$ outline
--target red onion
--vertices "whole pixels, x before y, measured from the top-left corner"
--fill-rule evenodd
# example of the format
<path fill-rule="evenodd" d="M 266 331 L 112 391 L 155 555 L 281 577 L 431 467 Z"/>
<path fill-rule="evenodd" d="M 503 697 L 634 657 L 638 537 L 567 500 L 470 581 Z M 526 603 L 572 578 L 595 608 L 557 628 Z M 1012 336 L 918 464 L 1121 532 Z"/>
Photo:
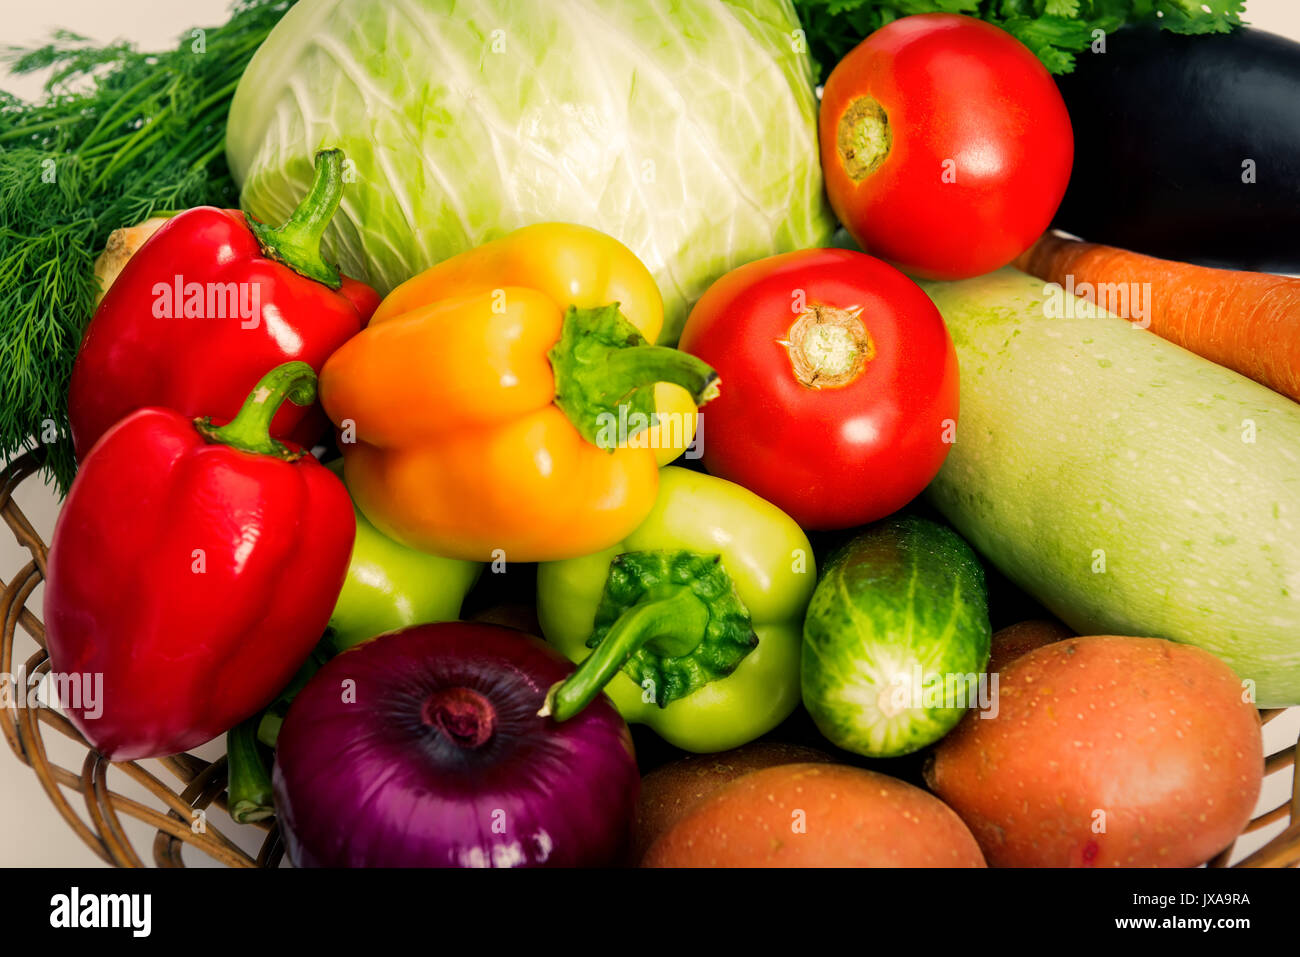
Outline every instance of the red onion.
<path fill-rule="evenodd" d="M 621 863 L 629 843 L 640 781 L 627 726 L 605 696 L 564 725 L 538 716 L 548 689 L 572 672 L 572 664 L 540 640 L 501 626 L 454 622 L 419 626 L 381 637 L 339 655 L 323 666 L 293 702 L 279 734 L 273 780 L 275 801 L 290 860 L 297 866 L 597 866 Z"/>

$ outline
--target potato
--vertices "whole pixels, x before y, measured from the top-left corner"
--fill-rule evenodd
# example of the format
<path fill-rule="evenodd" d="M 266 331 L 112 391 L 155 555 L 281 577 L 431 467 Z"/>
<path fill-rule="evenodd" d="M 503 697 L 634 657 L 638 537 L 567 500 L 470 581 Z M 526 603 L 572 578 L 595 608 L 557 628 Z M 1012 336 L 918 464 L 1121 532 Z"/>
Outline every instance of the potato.
<path fill-rule="evenodd" d="M 757 770 L 794 763 L 834 763 L 830 755 L 804 746 L 775 742 L 755 742 L 736 749 L 716 754 L 690 755 L 654 770 L 643 777 L 633 849 L 631 860 L 639 861 L 651 844 L 689 810 L 702 800 L 737 778 Z"/>
<path fill-rule="evenodd" d="M 1263 766 L 1260 722 L 1239 678 L 1224 664 L 1204 650 L 1159 639 L 1099 636 L 1069 639 L 1030 651 L 1000 672 L 997 716 L 988 719 L 972 713 L 939 745 L 925 775 L 930 787 L 970 825 L 991 866 L 1195 866 L 1227 847 L 1248 822 L 1260 790 Z"/>
<path fill-rule="evenodd" d="M 1023 621 L 998 630 L 992 637 L 990 658 L 985 670 L 990 674 L 997 674 L 1011 662 L 1036 648 L 1072 637 L 1075 633 L 1059 622 L 1045 619 Z"/>
<path fill-rule="evenodd" d="M 925 791 L 884 775 L 850 766 L 801 763 L 747 773 L 694 806 L 651 846 L 642 864 L 651 867 L 985 867 L 976 841 L 954 812 Z"/>

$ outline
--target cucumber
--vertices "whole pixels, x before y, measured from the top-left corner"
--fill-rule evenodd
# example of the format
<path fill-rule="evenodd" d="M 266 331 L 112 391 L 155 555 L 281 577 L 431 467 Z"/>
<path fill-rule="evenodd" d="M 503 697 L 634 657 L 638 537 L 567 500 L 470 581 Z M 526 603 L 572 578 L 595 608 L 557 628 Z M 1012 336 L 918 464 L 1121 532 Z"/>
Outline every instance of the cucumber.
<path fill-rule="evenodd" d="M 1121 246 L 1164 258 L 1263 271 L 1300 271 L 1300 43 L 1259 30 L 1239 28 L 1226 35 L 1182 36 L 1150 25 L 1127 27 L 1107 36 L 1105 52 L 1079 54 L 1076 71 L 1057 78 L 1075 132 L 1075 157 L 1069 186 L 1054 221 L 1057 226 L 1090 241 Z"/>
<path fill-rule="evenodd" d="M 947 519 L 988 561 L 1082 635 L 1111 634 L 1172 639 L 1200 646 L 1220 658 L 1252 684 L 1259 707 L 1300 704 L 1300 406 L 1254 382 L 1194 355 L 1126 321 L 1091 311 L 1091 304 L 1009 268 L 977 279 L 921 284 L 941 311 L 958 351 L 961 372 L 960 417 L 950 455 L 925 494 Z"/>
<path fill-rule="evenodd" d="M 988 685 L 980 679 L 989 659 L 991 634 L 983 569 L 971 548 L 950 529 L 915 516 L 901 516 L 873 525 L 831 557 L 814 592 L 805 620 L 801 667 L 803 702 L 822 734 L 838 747 L 869 757 L 892 757 L 916 751 L 946 735 L 971 705 L 990 705 Z"/>

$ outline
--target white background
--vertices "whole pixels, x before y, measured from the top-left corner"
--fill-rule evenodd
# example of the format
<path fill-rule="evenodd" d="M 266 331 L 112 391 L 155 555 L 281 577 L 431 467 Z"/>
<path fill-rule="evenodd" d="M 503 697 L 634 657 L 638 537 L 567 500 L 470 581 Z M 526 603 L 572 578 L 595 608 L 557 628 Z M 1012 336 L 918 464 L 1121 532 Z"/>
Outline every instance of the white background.
<path fill-rule="evenodd" d="M 127 38 L 143 49 L 164 49 L 175 45 L 178 38 L 192 27 L 218 25 L 227 19 L 226 0 L 41 0 L 36 2 L 3 1 L 0 22 L 0 46 L 39 44 L 55 26 L 71 29 L 101 44 Z M 18 761 L 7 747 L 0 747 L 0 866 L 58 866 L 92 865 L 100 863 L 62 819 L 31 770 Z M 1251 25 L 1300 39 L 1300 0 L 1248 0 L 1248 19 Z M 28 481 L 17 497 L 20 505 L 48 543 L 56 511 L 55 500 L 34 481 Z M 6 580 L 30 558 L 0 527 L 0 577 Z M 1267 751 L 1277 750 L 1287 738 L 1294 742 L 1300 722 L 1300 709 L 1292 709 L 1286 720 L 1275 722 L 1266 738 Z M 77 773 L 85 750 L 58 747 L 60 735 L 53 731 L 46 736 L 52 758 Z M 0 74 L 0 87 L 27 98 L 35 98 L 40 92 L 40 78 L 20 78 Z M 1260 803 L 1267 808 L 1279 804 L 1289 785 L 1289 772 L 1270 777 Z M 148 858 L 152 843 L 150 830 L 129 820 L 127 828 L 137 850 Z M 247 828 L 233 834 L 249 848 L 255 847 L 257 832 Z M 110 784 L 126 793 L 140 793 L 111 774 Z M 203 864 L 202 855 L 187 855 L 187 863 Z M 40 609 L 40 591 L 28 605 Z M 85 815 L 79 799 L 74 796 L 74 807 Z M 231 834 L 228 822 L 213 822 Z M 166 772 L 159 768 L 154 773 L 167 780 Z"/>

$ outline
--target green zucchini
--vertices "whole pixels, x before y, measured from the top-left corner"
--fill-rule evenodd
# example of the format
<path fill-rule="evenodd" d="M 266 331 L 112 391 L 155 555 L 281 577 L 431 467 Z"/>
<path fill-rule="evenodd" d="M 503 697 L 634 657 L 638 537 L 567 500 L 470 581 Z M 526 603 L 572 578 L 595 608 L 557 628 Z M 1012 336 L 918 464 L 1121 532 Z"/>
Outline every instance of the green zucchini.
<path fill-rule="evenodd" d="M 1300 704 L 1300 405 L 1137 327 L 1013 269 L 966 281 L 921 283 L 940 310 L 957 347 L 961 372 L 960 416 L 951 453 L 926 495 L 984 557 L 1078 632 L 1166 638 L 1198 645 L 1221 658 L 1242 677 L 1261 708 Z"/>
<path fill-rule="evenodd" d="M 991 633 L 983 568 L 971 548 L 951 529 L 915 516 L 901 516 L 873 525 L 829 559 L 810 603 L 804 626 L 801 675 L 803 702 L 822 734 L 838 747 L 870 757 L 892 757 L 916 751 L 947 734 L 971 706 L 992 706 L 988 685 L 982 678 L 990 653 Z"/>

